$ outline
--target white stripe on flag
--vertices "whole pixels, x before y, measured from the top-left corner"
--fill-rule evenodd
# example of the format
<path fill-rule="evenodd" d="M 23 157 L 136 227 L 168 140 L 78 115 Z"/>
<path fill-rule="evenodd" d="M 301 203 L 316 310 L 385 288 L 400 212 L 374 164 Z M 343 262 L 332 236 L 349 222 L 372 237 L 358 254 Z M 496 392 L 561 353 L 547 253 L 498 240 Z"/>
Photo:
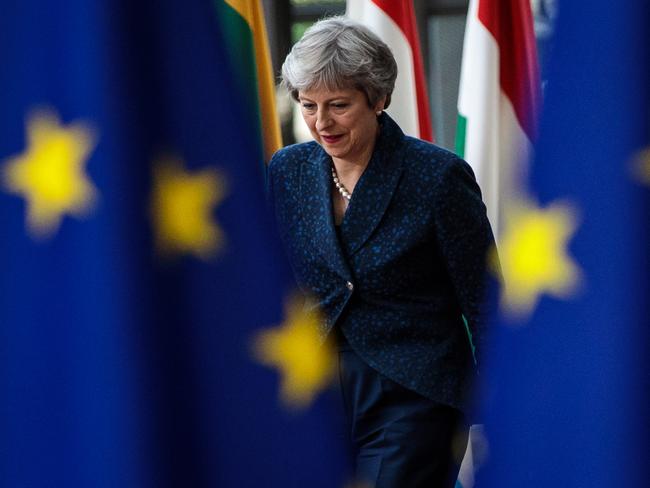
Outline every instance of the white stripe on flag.
<path fill-rule="evenodd" d="M 417 96 L 414 76 L 413 51 L 407 39 L 398 25 L 379 7 L 372 0 L 347 0 L 347 16 L 365 25 L 389 46 L 395 58 L 398 68 L 398 75 L 390 107 L 387 111 L 396 121 L 407 135 L 420 138 L 418 115 Z"/>

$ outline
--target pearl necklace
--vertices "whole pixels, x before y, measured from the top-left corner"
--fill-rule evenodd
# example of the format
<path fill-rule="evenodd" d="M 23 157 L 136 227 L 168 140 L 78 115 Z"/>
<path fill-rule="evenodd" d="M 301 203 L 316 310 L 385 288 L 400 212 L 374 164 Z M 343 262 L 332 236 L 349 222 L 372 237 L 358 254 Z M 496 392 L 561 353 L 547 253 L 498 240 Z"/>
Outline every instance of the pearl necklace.
<path fill-rule="evenodd" d="M 335 168 L 333 164 L 331 167 L 333 181 L 337 189 L 344 199 L 346 199 L 348 203 L 351 199 L 351 193 L 344 187 L 342 183 L 340 183 L 340 182 Z"/>

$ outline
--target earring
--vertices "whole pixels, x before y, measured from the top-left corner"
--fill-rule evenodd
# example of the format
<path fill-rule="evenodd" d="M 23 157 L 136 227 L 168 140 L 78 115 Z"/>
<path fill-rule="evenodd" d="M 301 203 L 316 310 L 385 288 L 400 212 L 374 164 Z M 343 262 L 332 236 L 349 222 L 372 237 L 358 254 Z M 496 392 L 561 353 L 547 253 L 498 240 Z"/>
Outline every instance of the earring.
<path fill-rule="evenodd" d="M 383 110 L 378 110 L 380 111 L 376 111 L 376 115 L 379 116 L 381 115 L 382 111 Z"/>

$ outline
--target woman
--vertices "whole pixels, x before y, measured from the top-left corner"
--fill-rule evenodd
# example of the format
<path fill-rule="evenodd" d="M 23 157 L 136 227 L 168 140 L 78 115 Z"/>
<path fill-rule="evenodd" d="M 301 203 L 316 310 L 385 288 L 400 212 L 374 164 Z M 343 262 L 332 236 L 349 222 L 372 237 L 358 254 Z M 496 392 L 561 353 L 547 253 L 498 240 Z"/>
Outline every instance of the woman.
<path fill-rule="evenodd" d="M 269 186 L 279 225 L 297 280 L 305 292 L 315 297 L 326 318 L 321 329 L 323 337 L 334 336 L 338 344 L 340 381 L 356 454 L 357 475 L 372 486 L 404 488 L 453 486 L 468 439 L 465 413 L 468 391 L 476 369 L 473 347 L 479 352 L 483 333 L 479 310 L 482 298 L 487 253 L 494 241 L 479 190 L 470 167 L 455 155 L 424 141 L 406 136 L 384 110 L 389 106 L 397 72 L 396 63 L 388 47 L 366 28 L 348 19 L 338 16 L 315 23 L 293 48 L 282 66 L 283 83 L 299 105 L 315 141 L 286 147 L 275 154 L 269 166 Z"/>

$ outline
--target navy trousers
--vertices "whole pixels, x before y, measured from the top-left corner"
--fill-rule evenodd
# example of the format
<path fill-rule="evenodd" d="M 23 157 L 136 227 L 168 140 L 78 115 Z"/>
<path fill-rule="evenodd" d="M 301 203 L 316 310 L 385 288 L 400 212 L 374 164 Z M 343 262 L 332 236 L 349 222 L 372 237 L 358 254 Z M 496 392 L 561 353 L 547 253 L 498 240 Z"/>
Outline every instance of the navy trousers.
<path fill-rule="evenodd" d="M 357 480 L 365 486 L 377 488 L 439 488 L 454 487 L 462 459 L 467 445 L 468 429 L 462 412 L 424 397 L 390 380 L 366 364 L 339 334 L 338 340 L 339 372 L 340 384 L 345 410 L 349 423 L 355 461 Z"/>

